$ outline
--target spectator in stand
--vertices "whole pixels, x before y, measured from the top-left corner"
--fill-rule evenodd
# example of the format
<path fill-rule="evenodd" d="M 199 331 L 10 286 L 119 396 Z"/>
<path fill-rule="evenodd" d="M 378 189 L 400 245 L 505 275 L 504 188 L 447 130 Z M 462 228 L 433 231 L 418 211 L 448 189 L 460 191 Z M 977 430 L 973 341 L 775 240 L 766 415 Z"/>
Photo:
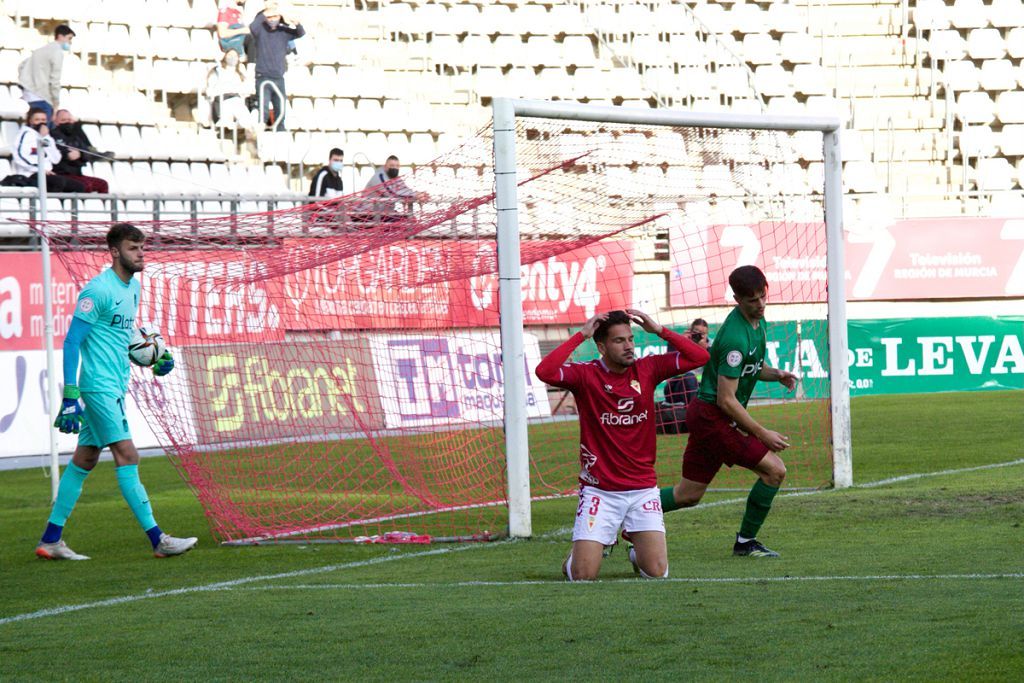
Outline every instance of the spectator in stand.
<path fill-rule="evenodd" d="M 242 21 L 242 11 L 246 0 L 222 0 L 218 5 L 218 11 L 216 27 L 220 47 L 225 53 L 233 49 L 238 55 L 245 54 L 245 41 L 251 30 Z"/>
<path fill-rule="evenodd" d="M 54 31 L 54 41 L 32 52 L 19 66 L 19 84 L 23 92 L 22 98 L 27 102 L 30 108 L 41 109 L 46 115 L 48 125 L 51 121 L 54 109 L 59 105 L 63 60 L 66 52 L 71 49 L 71 43 L 76 34 L 68 25 L 60 24 Z"/>
<path fill-rule="evenodd" d="M 339 148 L 332 148 L 329 153 L 329 163 L 318 171 L 314 177 L 309 192 L 309 196 L 330 199 L 343 195 L 343 182 L 340 174 L 343 168 L 344 151 Z"/>
<path fill-rule="evenodd" d="M 260 115 L 265 125 L 271 123 L 269 112 L 271 105 L 274 111 L 273 124 L 275 131 L 285 131 L 284 118 L 286 102 L 286 91 L 284 75 L 287 69 L 286 57 L 289 41 L 304 36 L 306 32 L 298 21 L 290 22 L 283 16 L 275 3 L 267 3 L 263 11 L 256 16 L 249 28 L 257 55 L 255 68 L 256 82 L 256 96 L 259 101 L 261 92 L 263 92 Z"/>
<path fill-rule="evenodd" d="M 54 172 L 59 176 L 71 179 L 83 185 L 85 191 L 106 194 L 110 191 L 107 181 L 101 178 L 83 175 L 82 171 L 86 163 L 96 157 L 109 158 L 113 155 L 98 152 L 92 144 L 82 126 L 68 110 L 60 109 L 54 115 L 54 128 L 52 135 L 61 154 L 61 160 L 54 168 Z"/>
<path fill-rule="evenodd" d="M 251 87 L 247 82 L 246 74 L 241 65 L 240 53 L 230 48 L 224 54 L 220 63 L 209 72 L 204 91 L 210 107 L 210 118 L 212 125 L 229 128 L 242 127 L 251 137 L 255 137 L 255 123 L 253 115 L 245 104 L 246 93 L 251 92 Z"/>
<path fill-rule="evenodd" d="M 3 185 L 35 186 L 40 162 L 46 173 L 46 186 L 48 191 L 60 193 L 85 191 L 85 187 L 78 181 L 64 176 L 56 175 L 50 168 L 61 161 L 61 155 L 47 125 L 47 113 L 41 108 L 33 107 L 27 113 L 24 125 L 19 130 L 12 160 L 13 175 L 4 178 Z M 44 156 L 41 163 L 39 157 L 41 143 L 45 143 Z"/>
<path fill-rule="evenodd" d="M 693 369 L 684 374 L 670 379 L 665 388 L 665 403 L 686 405 L 695 397 L 699 389 L 699 379 Z M 705 319 L 697 318 L 691 324 L 687 336 L 694 342 L 705 349 L 709 348 L 708 334 L 709 328 Z"/>
<path fill-rule="evenodd" d="M 397 156 L 392 155 L 387 158 L 384 168 L 379 168 L 369 180 L 366 185 L 364 191 L 366 198 L 373 200 L 366 207 L 373 212 L 375 218 L 384 221 L 393 221 L 402 219 L 410 212 L 414 201 L 425 202 L 429 196 L 423 192 L 416 192 L 409 188 L 399 176 L 400 170 L 400 164 Z"/>

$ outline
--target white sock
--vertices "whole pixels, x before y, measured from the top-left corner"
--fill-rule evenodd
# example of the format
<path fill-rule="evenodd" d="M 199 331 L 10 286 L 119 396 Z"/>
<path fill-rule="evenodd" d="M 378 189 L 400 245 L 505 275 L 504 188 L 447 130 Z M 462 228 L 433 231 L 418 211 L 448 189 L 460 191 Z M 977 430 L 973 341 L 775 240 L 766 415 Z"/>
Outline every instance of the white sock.
<path fill-rule="evenodd" d="M 567 579 L 571 582 L 573 581 L 572 572 L 572 563 L 573 557 L 571 552 L 565 564 Z"/>
<path fill-rule="evenodd" d="M 749 539 L 741 536 L 737 534 L 737 542 L 740 543 L 745 543 L 755 539 Z"/>

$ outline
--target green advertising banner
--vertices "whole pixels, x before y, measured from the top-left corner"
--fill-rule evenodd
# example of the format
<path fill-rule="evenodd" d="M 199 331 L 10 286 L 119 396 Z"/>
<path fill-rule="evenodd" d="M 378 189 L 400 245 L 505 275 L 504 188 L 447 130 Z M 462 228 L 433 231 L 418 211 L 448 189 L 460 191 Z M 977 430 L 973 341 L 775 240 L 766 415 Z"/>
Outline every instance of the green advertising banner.
<path fill-rule="evenodd" d="M 974 317 L 854 320 L 848 322 L 851 396 L 951 391 L 1024 389 L 1024 317 Z M 769 322 L 766 364 L 798 374 L 802 378 L 796 394 L 802 398 L 821 398 L 828 395 L 828 365 L 827 328 L 824 320 Z M 666 342 L 635 327 L 637 355 L 641 357 L 667 351 Z M 761 383 L 751 398 L 758 399 L 793 397 L 778 384 Z M 574 361 L 596 358 L 596 348 L 590 343 L 581 346 L 574 355 Z M 676 332 L 686 333 L 686 326 L 671 326 Z M 711 325 L 710 332 L 713 339 L 718 325 Z"/>

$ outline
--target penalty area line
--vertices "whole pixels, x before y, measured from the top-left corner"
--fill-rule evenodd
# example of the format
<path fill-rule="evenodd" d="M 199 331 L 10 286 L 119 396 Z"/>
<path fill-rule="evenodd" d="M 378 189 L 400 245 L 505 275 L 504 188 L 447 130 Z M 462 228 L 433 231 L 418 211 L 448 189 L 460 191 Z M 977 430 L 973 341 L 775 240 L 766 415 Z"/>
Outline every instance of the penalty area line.
<path fill-rule="evenodd" d="M 613 583 L 634 583 L 721 584 L 774 583 L 827 582 L 854 582 L 925 581 L 931 580 L 940 581 L 1013 580 L 1024 579 L 1024 573 L 993 573 L 989 574 L 974 573 L 970 574 L 844 575 L 791 576 L 771 577 L 671 577 L 656 580 L 635 578 L 607 579 L 584 583 L 608 584 Z M 243 591 L 307 590 L 364 590 L 397 588 L 402 589 L 424 589 L 482 587 L 500 587 L 573 585 L 564 579 L 545 580 L 477 581 L 467 581 L 440 583 L 399 583 L 309 584 L 249 586 L 237 588 Z M 236 590 L 234 587 L 223 590 Z"/>

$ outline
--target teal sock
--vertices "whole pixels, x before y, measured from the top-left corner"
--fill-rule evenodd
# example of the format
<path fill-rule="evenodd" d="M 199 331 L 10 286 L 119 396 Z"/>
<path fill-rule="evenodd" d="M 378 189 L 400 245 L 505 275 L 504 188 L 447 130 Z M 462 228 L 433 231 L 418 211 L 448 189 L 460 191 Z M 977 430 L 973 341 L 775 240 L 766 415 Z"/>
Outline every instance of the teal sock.
<path fill-rule="evenodd" d="M 740 536 L 749 539 L 755 539 L 767 515 L 770 510 L 773 499 L 780 488 L 769 486 L 759 478 L 752 488 L 748 497 L 745 511 L 739 532 Z"/>
<path fill-rule="evenodd" d="M 80 495 L 86 478 L 90 472 L 70 462 L 60 480 L 58 491 L 48 522 L 58 527 L 65 526 Z"/>
<path fill-rule="evenodd" d="M 147 493 L 139 478 L 138 465 L 127 465 L 116 468 L 116 474 L 119 487 L 124 498 L 128 504 L 143 530 L 147 531 L 157 526 Z"/>
<path fill-rule="evenodd" d="M 679 509 L 680 505 L 675 502 L 674 493 L 674 486 L 670 486 L 660 489 L 660 496 L 662 511 L 664 512 L 668 512 Z"/>

